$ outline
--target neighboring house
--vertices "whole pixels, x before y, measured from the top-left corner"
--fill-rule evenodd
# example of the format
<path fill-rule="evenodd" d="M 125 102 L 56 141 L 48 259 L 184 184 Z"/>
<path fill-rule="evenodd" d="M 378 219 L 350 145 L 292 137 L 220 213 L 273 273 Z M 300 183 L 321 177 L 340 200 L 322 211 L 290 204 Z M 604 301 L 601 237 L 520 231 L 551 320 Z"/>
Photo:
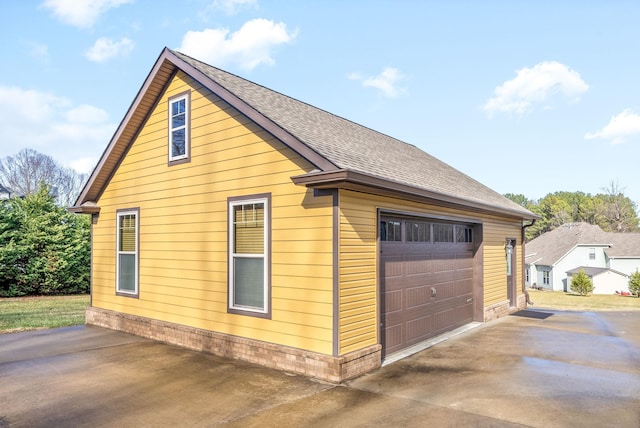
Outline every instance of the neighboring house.
<path fill-rule="evenodd" d="M 622 233 L 604 232 L 599 226 L 582 222 L 565 224 L 526 243 L 525 270 L 526 268 L 525 282 L 526 286 L 559 291 L 570 291 L 570 276 L 576 273 L 582 268 L 594 281 L 594 294 L 612 294 L 618 291 L 628 291 L 628 276 L 640 268 L 640 233 Z"/>
<path fill-rule="evenodd" d="M 567 277 L 568 289 L 571 290 L 571 283 L 574 275 L 575 275 L 582 271 L 590 278 L 594 287 L 593 293 L 598 294 L 616 294 L 616 292 L 624 291 L 628 291 L 628 283 L 629 277 L 625 274 L 609 268 L 587 267 L 581 266 L 567 272 Z"/>
<path fill-rule="evenodd" d="M 414 146 L 377 132 L 166 48 L 157 60 L 71 211 L 92 215 L 92 294 L 86 322 L 335 382 L 365 373 L 406 349 L 423 344 L 426 339 L 474 321 L 483 322 L 527 306 L 523 280 L 523 227 L 537 216 Z"/>
<path fill-rule="evenodd" d="M 0 200 L 7 200 L 15 196 L 15 193 L 10 189 L 0 184 Z"/>

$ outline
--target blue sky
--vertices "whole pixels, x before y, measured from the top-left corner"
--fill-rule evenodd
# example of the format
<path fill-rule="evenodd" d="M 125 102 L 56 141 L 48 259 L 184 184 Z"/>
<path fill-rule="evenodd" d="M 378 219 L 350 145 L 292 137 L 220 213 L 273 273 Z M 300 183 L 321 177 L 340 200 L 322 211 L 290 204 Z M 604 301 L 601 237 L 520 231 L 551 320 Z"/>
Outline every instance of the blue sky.
<path fill-rule="evenodd" d="M 162 0 L 0 0 L 0 13 L 3 18 L 0 77 L 0 157 L 14 155 L 25 146 L 53 156 L 60 163 L 86 173 L 95 164 L 165 45 L 278 91 L 417 146 L 499 192 L 521 193 L 535 200 L 557 190 L 599 193 L 614 180 L 635 203 L 640 203 L 640 77 L 640 1 L 455 1 L 390 1 Z"/>

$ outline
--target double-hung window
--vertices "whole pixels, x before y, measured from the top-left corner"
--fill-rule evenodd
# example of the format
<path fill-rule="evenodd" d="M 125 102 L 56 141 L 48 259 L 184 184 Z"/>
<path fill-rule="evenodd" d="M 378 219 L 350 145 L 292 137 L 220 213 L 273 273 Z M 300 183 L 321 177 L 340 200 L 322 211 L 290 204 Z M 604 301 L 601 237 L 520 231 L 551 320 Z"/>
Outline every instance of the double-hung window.
<path fill-rule="evenodd" d="M 187 162 L 190 157 L 190 92 L 186 92 L 169 99 L 169 164 Z"/>
<path fill-rule="evenodd" d="M 116 274 L 116 293 L 121 295 L 134 296 L 138 296 L 139 292 L 138 281 L 138 260 L 139 232 L 139 209 L 132 209 L 130 210 L 119 210 L 117 213 L 117 235 L 116 239 L 117 251 Z"/>
<path fill-rule="evenodd" d="M 270 194 L 238 198 L 229 198 L 228 204 L 229 214 L 228 222 L 229 238 L 229 311 L 233 313 L 241 313 L 264 317 L 270 317 Z"/>

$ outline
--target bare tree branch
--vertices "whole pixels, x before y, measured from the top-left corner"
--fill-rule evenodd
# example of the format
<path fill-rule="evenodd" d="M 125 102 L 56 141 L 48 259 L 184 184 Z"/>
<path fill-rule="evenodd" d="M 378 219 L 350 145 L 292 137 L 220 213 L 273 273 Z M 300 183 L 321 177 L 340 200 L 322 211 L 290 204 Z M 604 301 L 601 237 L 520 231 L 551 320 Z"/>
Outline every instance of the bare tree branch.
<path fill-rule="evenodd" d="M 62 167 L 51 157 L 31 149 L 24 149 L 14 156 L 10 156 L 0 159 L 0 184 L 10 189 L 17 194 L 24 196 L 37 192 L 42 181 L 52 187 L 57 203 L 62 206 L 67 206 L 73 203 L 81 190 L 87 175 L 81 174 L 72 169 Z"/>

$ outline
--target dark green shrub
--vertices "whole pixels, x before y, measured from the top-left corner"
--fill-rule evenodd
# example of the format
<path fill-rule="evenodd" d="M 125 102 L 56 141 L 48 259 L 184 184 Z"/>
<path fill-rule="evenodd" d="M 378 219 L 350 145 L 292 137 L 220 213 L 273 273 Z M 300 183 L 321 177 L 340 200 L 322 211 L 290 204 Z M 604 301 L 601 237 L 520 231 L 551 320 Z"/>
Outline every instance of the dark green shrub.
<path fill-rule="evenodd" d="M 69 213 L 61 207 L 56 206 L 47 186 L 43 184 L 38 192 L 27 196 L 23 199 L 17 198 L 0 202 L 0 296 L 7 297 L 30 295 L 87 293 L 89 288 L 90 266 L 90 219 L 86 216 L 80 216 Z"/>

